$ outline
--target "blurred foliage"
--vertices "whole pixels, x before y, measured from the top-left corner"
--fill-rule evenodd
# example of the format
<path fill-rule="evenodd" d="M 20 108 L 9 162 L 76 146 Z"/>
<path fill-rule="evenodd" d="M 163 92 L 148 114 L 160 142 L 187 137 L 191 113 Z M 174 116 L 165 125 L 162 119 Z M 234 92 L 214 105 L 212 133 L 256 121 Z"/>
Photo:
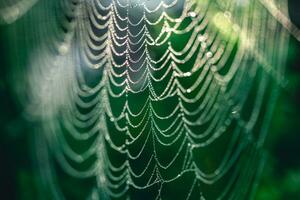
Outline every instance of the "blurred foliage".
<path fill-rule="evenodd" d="M 266 148 L 268 149 L 269 153 L 263 173 L 261 182 L 257 194 L 256 199 L 261 200 L 269 199 L 275 200 L 296 199 L 300 199 L 300 158 L 299 154 L 300 150 L 300 117 L 299 113 L 300 109 L 300 43 L 293 38 L 290 39 L 289 50 L 286 71 L 286 78 L 289 82 L 288 86 L 282 89 L 282 91 L 275 108 L 273 119 L 269 132 Z M 290 17 L 297 26 L 300 27 L 300 1 L 289 1 L 290 13 Z"/>

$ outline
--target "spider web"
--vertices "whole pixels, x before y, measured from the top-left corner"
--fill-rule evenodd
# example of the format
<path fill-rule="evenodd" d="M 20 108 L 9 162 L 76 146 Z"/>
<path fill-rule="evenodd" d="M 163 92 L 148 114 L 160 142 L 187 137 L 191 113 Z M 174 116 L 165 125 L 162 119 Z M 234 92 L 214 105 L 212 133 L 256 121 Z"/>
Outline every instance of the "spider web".
<path fill-rule="evenodd" d="M 278 93 L 278 87 L 286 84 L 283 75 L 286 56 L 286 49 L 289 33 L 298 34 L 279 10 L 285 13 L 287 9 L 285 1 L 233 0 L 224 1 L 210 0 L 84 0 L 21 1 L 0 1 L 2 22 L 11 23 L 19 17 L 28 19 L 20 22 L 22 32 L 32 35 L 31 51 L 33 55 L 26 72 L 30 89 L 27 97 L 31 103 L 27 112 L 41 120 L 42 127 L 35 132 L 36 164 L 41 176 L 42 187 L 47 188 L 54 199 L 65 199 L 64 193 L 59 185 L 60 171 L 84 185 L 89 179 L 87 199 L 252 199 L 264 159 L 263 146 L 272 112 Z"/>

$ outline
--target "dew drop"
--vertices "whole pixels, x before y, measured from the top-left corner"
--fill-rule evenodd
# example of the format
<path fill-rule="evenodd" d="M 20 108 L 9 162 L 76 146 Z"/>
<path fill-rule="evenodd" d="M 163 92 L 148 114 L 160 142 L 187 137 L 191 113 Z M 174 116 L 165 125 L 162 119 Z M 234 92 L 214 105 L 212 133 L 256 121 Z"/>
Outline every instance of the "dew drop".
<path fill-rule="evenodd" d="M 69 46 L 68 45 L 64 43 L 65 44 L 60 45 L 58 49 L 58 51 L 62 54 L 66 54 L 68 52 L 69 48 Z"/>
<path fill-rule="evenodd" d="M 210 51 L 206 53 L 206 57 L 209 58 L 211 58 L 213 56 L 212 51 L 211 53 Z"/>
<path fill-rule="evenodd" d="M 239 109 L 240 111 L 240 108 L 236 106 L 237 107 L 234 107 L 232 111 L 231 112 L 231 113 L 234 118 L 238 118 L 240 114 Z"/>
<path fill-rule="evenodd" d="M 178 23 L 182 21 L 181 20 L 180 18 L 176 18 L 175 21 L 176 22 Z"/>
<path fill-rule="evenodd" d="M 233 113 L 231 114 L 235 114 L 239 113 L 235 110 L 231 112 Z"/>
<path fill-rule="evenodd" d="M 205 42 L 207 38 L 203 35 L 199 35 L 198 38 L 199 41 L 201 42 Z"/>
<path fill-rule="evenodd" d="M 195 18 L 197 15 L 197 13 L 192 11 L 193 12 L 189 12 L 188 14 L 191 18 Z"/>
<path fill-rule="evenodd" d="M 187 72 L 183 74 L 185 76 L 183 77 L 187 77 L 191 76 L 191 72 Z"/>
<path fill-rule="evenodd" d="M 171 28 L 170 27 L 166 27 L 165 26 L 164 31 L 168 33 L 171 32 Z"/>

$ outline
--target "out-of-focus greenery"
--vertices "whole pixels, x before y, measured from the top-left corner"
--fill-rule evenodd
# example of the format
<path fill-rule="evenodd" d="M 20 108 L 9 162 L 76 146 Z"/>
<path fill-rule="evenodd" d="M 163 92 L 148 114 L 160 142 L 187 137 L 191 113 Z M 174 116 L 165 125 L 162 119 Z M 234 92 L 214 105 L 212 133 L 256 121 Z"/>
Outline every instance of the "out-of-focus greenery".
<path fill-rule="evenodd" d="M 261 183 L 257 195 L 257 199 L 261 200 L 268 199 L 276 200 L 287 199 L 300 199 L 300 158 L 299 154 L 300 150 L 300 132 L 299 127 L 300 117 L 299 115 L 300 107 L 300 47 L 299 42 L 292 39 L 290 43 L 288 63 L 286 77 L 289 81 L 287 88 L 284 88 L 281 94 L 275 109 L 273 120 L 269 132 L 269 137 L 267 141 L 268 156 L 263 173 Z"/>
<path fill-rule="evenodd" d="M 275 108 L 273 120 L 270 128 L 266 147 L 268 150 L 268 156 L 262 176 L 261 182 L 257 194 L 256 199 L 261 200 L 293 200 L 300 199 L 300 114 L 300 43 L 293 38 L 290 39 L 288 58 L 286 69 L 286 78 L 289 82 L 287 87 L 282 89 L 279 99 Z M 289 1 L 290 13 L 291 18 L 296 25 L 300 27 L 300 1 Z"/>
<path fill-rule="evenodd" d="M 289 82 L 286 88 L 283 88 L 275 110 L 267 141 L 266 147 L 268 154 L 261 180 L 257 193 L 256 199 L 261 200 L 292 200 L 300 199 L 300 97 L 300 42 L 291 38 L 286 69 L 286 78 Z M 0 153 L 1 157 L 0 166 L 0 181 L 1 199 L 20 199 L 24 200 L 37 199 L 38 192 L 35 188 L 36 180 L 37 176 L 32 165 L 30 142 L 31 127 L 35 125 L 25 120 L 23 114 L 22 106 L 19 105 L 14 96 L 8 80 L 10 76 L 7 74 L 11 73 L 7 67 L 7 61 L 5 57 L 7 51 L 0 31 L 0 107 Z M 290 9 L 291 17 L 295 23 L 300 27 L 300 2 L 297 0 L 290 0 Z M 62 187 L 71 187 L 67 179 L 62 183 Z M 80 190 L 76 190 L 75 195 L 81 196 Z"/>

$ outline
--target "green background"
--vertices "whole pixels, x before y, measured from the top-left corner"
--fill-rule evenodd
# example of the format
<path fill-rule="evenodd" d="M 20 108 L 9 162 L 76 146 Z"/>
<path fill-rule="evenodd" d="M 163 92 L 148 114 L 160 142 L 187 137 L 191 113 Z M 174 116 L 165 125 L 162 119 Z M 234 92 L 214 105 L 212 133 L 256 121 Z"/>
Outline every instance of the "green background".
<path fill-rule="evenodd" d="M 274 111 L 274 114 L 267 140 L 266 147 L 268 151 L 267 159 L 258 189 L 256 199 L 261 200 L 295 200 L 300 199 L 300 96 L 300 42 L 291 37 L 289 45 L 288 59 L 286 69 L 286 78 L 289 84 L 282 90 Z M 35 186 L 36 174 L 32 166 L 31 149 L 32 151 L 30 136 L 35 125 L 34 122 L 31 123 L 24 119 L 23 109 L 16 99 L 10 83 L 10 79 L 12 71 L 7 63 L 7 49 L 6 42 L 3 36 L 3 30 L 7 27 L 0 27 L 0 130 L 0 199 L 20 199 L 24 200 L 37 199 L 37 190 Z M 289 0 L 290 17 L 295 24 L 300 28 L 300 4 L 299 0 Z M 80 189 L 75 191 L 80 197 Z M 64 185 L 69 185 L 66 178 Z"/>

